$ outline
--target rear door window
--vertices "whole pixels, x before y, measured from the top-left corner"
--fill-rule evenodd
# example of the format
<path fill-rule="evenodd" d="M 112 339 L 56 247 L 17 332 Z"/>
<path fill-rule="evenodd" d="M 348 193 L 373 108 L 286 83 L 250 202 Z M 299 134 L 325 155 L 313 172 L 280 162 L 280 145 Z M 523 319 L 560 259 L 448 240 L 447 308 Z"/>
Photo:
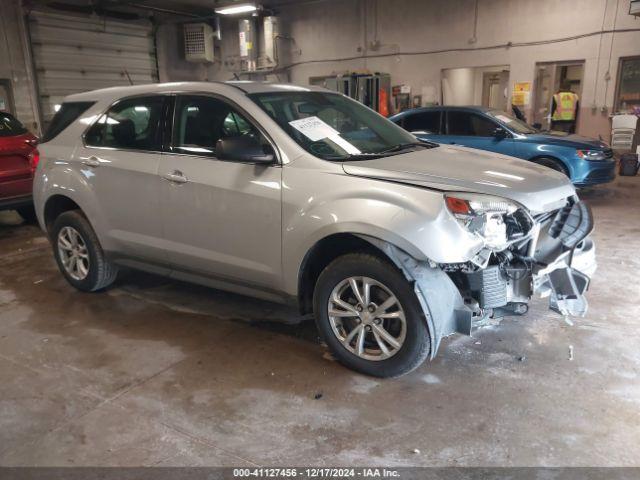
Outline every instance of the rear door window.
<path fill-rule="evenodd" d="M 423 132 L 434 134 L 440 134 L 441 111 L 428 111 L 426 112 L 419 112 L 412 114 L 406 116 L 403 123 L 403 127 L 410 132 Z"/>
<path fill-rule="evenodd" d="M 447 132 L 449 135 L 466 136 L 477 136 L 488 137 L 492 136 L 497 124 L 491 120 L 475 113 L 464 111 L 454 111 L 447 112 L 447 119 L 448 127 Z"/>
<path fill-rule="evenodd" d="M 27 132 L 26 128 L 14 117 L 10 114 L 6 112 L 0 112 L 0 137 L 7 137 L 21 135 Z"/>
<path fill-rule="evenodd" d="M 63 131 L 91 106 L 96 102 L 67 102 L 62 104 L 54 116 L 50 124 L 40 142 L 41 143 L 47 142 L 53 139 Z"/>
<path fill-rule="evenodd" d="M 101 116 L 98 120 L 88 131 L 85 137 L 85 142 L 87 146 L 132 150 L 160 151 L 162 147 L 162 134 L 161 123 L 165 101 L 167 97 L 159 96 L 139 97 L 122 100 L 110 108 L 107 113 Z"/>

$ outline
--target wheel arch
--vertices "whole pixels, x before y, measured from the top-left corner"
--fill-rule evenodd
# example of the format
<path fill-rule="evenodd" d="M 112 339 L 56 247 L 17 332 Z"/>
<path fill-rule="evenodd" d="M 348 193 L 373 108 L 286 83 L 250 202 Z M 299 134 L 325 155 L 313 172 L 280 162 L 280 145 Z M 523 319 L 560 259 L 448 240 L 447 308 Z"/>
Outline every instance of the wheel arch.
<path fill-rule="evenodd" d="M 301 263 L 298 272 L 297 297 L 300 310 L 302 314 L 312 313 L 313 294 L 317 280 L 321 272 L 335 259 L 345 254 L 361 252 L 374 255 L 396 266 L 389 255 L 367 238 L 373 238 L 382 242 L 387 242 L 399 248 L 394 242 L 390 242 L 386 239 L 368 234 L 362 234 L 355 232 L 338 232 L 327 235 L 320 239 L 308 250 Z"/>
<path fill-rule="evenodd" d="M 78 203 L 73 199 L 66 195 L 60 194 L 54 194 L 47 199 L 44 205 L 43 215 L 44 225 L 47 232 L 50 232 L 52 226 L 56 219 L 64 212 L 72 210 L 78 210 L 82 211 L 82 209 Z"/>
<path fill-rule="evenodd" d="M 324 237 L 316 242 L 306 254 L 300 266 L 298 276 L 298 305 L 302 314 L 313 313 L 313 295 L 318 278 L 323 270 L 335 259 L 346 254 L 360 252 L 372 254 L 391 263 L 387 255 L 372 243 L 366 240 L 356 233 L 346 232 L 342 233 L 334 233 Z"/>
<path fill-rule="evenodd" d="M 559 163 L 563 167 L 565 171 L 564 173 L 570 178 L 571 178 L 573 172 L 572 171 L 571 165 L 560 157 L 552 154 L 539 154 L 529 158 L 529 162 L 530 161 L 537 163 L 541 160 L 546 159 L 554 161 Z"/>

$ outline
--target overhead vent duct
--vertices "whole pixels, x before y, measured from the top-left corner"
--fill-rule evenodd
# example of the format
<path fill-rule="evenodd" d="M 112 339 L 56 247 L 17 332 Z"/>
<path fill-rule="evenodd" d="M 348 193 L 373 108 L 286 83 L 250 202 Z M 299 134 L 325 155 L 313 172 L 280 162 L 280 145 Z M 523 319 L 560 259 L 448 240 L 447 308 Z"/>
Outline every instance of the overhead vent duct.
<path fill-rule="evenodd" d="M 214 49 L 213 40 L 215 34 L 211 26 L 205 23 L 191 23 L 184 25 L 184 37 L 185 59 L 191 62 L 214 62 Z"/>
<path fill-rule="evenodd" d="M 256 26 L 255 21 L 252 17 L 251 19 L 243 19 L 239 20 L 239 42 L 241 66 L 241 71 L 254 72 L 257 68 L 257 61 L 258 55 L 256 41 Z"/>
<path fill-rule="evenodd" d="M 279 34 L 278 18 L 274 16 L 267 16 L 263 18 L 264 57 L 264 62 L 261 62 L 260 68 L 270 68 L 276 66 L 278 62 L 278 55 L 276 42 Z"/>

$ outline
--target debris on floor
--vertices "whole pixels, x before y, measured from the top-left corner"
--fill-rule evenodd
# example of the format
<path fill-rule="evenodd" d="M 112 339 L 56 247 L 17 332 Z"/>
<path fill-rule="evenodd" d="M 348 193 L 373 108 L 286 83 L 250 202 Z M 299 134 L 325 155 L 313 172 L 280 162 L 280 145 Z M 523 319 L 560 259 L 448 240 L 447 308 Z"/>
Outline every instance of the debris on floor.
<path fill-rule="evenodd" d="M 315 394 L 314 399 L 317 400 L 321 399 L 323 396 L 324 395 L 320 392 L 319 392 Z"/>
<path fill-rule="evenodd" d="M 568 358 L 571 362 L 574 358 L 574 349 L 573 345 L 569 345 L 569 358 Z"/>
<path fill-rule="evenodd" d="M 441 383 L 441 382 L 440 378 L 435 375 L 431 374 L 427 374 L 422 377 L 422 378 L 425 383 L 430 384 L 437 384 Z"/>
<path fill-rule="evenodd" d="M 327 351 L 323 353 L 323 358 L 327 360 L 335 362 L 336 361 L 334 357 L 330 352 Z"/>

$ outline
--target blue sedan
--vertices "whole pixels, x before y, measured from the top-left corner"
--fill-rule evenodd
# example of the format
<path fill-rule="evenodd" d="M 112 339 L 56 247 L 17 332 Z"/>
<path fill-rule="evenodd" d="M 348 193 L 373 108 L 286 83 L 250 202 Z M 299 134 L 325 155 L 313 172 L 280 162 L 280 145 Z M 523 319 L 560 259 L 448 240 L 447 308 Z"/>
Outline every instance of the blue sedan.
<path fill-rule="evenodd" d="M 560 132 L 540 132 L 524 122 L 505 112 L 477 106 L 469 107 L 430 107 L 406 110 L 389 118 L 421 139 L 444 144 L 453 144 L 495 152 L 531 161 L 565 173 L 577 187 L 587 186 L 611 182 L 615 177 L 615 162 L 612 151 L 607 144 L 601 141 Z"/>

